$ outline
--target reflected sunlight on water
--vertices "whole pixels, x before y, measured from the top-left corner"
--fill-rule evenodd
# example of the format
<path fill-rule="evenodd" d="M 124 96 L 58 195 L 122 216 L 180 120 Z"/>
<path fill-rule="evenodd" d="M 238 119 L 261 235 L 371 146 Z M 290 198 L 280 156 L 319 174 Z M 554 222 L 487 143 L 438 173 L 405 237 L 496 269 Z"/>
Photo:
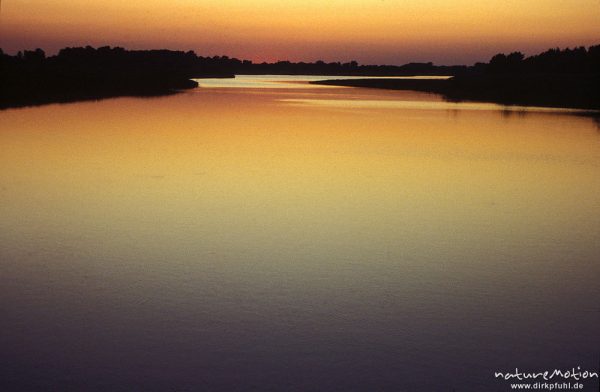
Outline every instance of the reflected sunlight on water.
<path fill-rule="evenodd" d="M 362 100 L 334 99 L 283 99 L 282 101 L 294 104 L 321 105 L 327 106 L 357 109 L 412 109 L 435 110 L 472 110 L 495 111 L 526 112 L 570 113 L 587 113 L 591 111 L 580 109 L 541 107 L 510 105 L 505 105 L 489 103 L 468 102 L 428 101 L 420 100 L 416 101 L 406 100 L 378 100 L 374 99 Z"/>
<path fill-rule="evenodd" d="M 340 87 L 321 85 L 312 85 L 307 82 L 331 79 L 370 79 L 379 77 L 355 76 L 346 76 L 300 75 L 236 75 L 235 78 L 217 78 L 195 79 L 199 84 L 201 88 L 290 88 L 294 89 L 305 88 L 315 89 L 320 88 L 334 88 L 339 89 Z M 450 76 L 387 76 L 381 78 L 390 79 L 448 79 Z"/>
<path fill-rule="evenodd" d="M 433 95 L 403 91 L 313 87 L 276 90 L 201 88 L 173 96 L 148 99 L 127 98 L 0 111 L 0 258 L 3 365 L 6 383 L 42 391 L 48 384 L 88 390 L 285 390 L 394 391 L 439 390 L 475 391 L 505 388 L 491 376 L 496 369 L 596 366 L 600 313 L 594 299 L 600 295 L 597 234 L 600 228 L 600 132 L 592 119 L 565 113 L 529 111 L 508 112 L 491 104 L 450 104 Z"/>

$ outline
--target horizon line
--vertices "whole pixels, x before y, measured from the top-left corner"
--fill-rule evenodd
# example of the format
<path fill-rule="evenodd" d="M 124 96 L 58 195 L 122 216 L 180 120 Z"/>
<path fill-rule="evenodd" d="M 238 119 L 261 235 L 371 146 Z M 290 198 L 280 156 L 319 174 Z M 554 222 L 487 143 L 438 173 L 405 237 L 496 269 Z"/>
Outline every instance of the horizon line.
<path fill-rule="evenodd" d="M 471 64 L 437 64 L 432 61 L 411 61 L 401 64 L 370 64 L 360 63 L 356 60 L 340 61 L 327 61 L 320 59 L 311 61 L 303 60 L 298 61 L 284 60 L 277 60 L 272 62 L 262 61 L 258 62 L 248 59 L 233 57 L 225 54 L 219 55 L 207 55 L 199 54 L 194 50 L 175 49 L 163 48 L 144 49 L 128 48 L 117 45 L 108 45 L 94 46 L 90 45 L 80 46 L 66 46 L 48 54 L 45 49 L 38 47 L 31 49 L 23 49 L 14 51 L 13 57 L 26 51 L 33 51 L 40 49 L 49 57 L 57 56 L 61 50 L 71 48 L 85 48 L 90 47 L 96 50 L 107 47 L 112 49 L 119 48 L 129 51 L 161 51 L 163 50 L 177 52 L 193 52 L 196 56 L 206 58 L 227 58 L 242 61 L 249 61 L 253 64 L 275 64 L 283 62 L 288 62 L 292 64 L 296 64 L 303 63 L 308 64 L 322 62 L 326 64 L 344 64 L 356 62 L 358 66 L 387 66 L 400 67 L 412 64 L 429 64 L 440 67 L 452 67 L 473 66 L 479 63 L 484 63 L 492 59 L 475 61 Z M 535 54 L 525 55 L 526 58 L 540 54 L 550 50 L 565 50 L 583 48 L 587 50 L 592 47 L 600 45 L 600 41 L 598 44 L 589 45 L 567 46 L 563 47 L 557 46 L 551 47 Z M 517 49 L 509 52 L 498 52 L 495 54 L 503 54 L 519 52 L 525 54 Z M 7 55 L 11 55 L 9 52 L 5 52 L 0 45 L 0 51 Z"/>

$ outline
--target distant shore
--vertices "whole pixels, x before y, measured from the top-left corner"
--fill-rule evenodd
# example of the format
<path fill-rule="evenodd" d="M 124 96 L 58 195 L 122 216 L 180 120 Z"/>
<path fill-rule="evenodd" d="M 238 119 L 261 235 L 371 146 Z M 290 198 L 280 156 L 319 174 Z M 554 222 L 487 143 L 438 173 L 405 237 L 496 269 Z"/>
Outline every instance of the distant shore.
<path fill-rule="evenodd" d="M 102 99 L 126 96 L 147 97 L 173 94 L 179 91 L 197 87 L 198 83 L 191 79 L 197 78 L 216 77 L 234 77 L 230 59 L 214 58 L 202 58 L 191 52 L 162 50 L 132 51 L 121 48 L 104 47 L 100 48 L 86 47 L 82 48 L 64 48 L 56 56 L 47 57 L 42 50 L 20 52 L 15 56 L 6 55 L 0 49 L 0 109 Z"/>
<path fill-rule="evenodd" d="M 128 83 L 114 82 L 107 83 L 103 86 L 87 87 L 70 85 L 66 85 L 33 90 L 34 91 L 18 90 L 4 93 L 0 100 L 0 109 L 16 108 L 20 107 L 35 106 L 56 103 L 66 103 L 84 101 L 89 101 L 120 97 L 155 97 L 175 94 L 182 90 L 194 88 L 198 86 L 197 82 L 190 80 L 136 80 Z"/>
<path fill-rule="evenodd" d="M 496 103 L 506 105 L 513 105 L 570 108 L 593 110 L 600 110 L 600 74 L 579 74 L 575 75 L 553 74 L 531 74 L 521 75 L 507 74 L 505 75 L 462 75 L 447 79 L 393 79 L 387 78 L 365 79 L 340 79 L 316 81 L 310 82 L 314 84 L 397 90 L 411 90 L 439 94 L 449 101 L 475 101 Z"/>
<path fill-rule="evenodd" d="M 117 47 L 92 47 L 64 48 L 56 55 L 47 58 L 43 50 L 25 51 L 11 56 L 0 50 L 0 109 L 7 108 L 124 96 L 155 96 L 171 94 L 199 86 L 191 79 L 222 77 L 233 77 L 237 74 L 268 75 L 338 75 L 341 79 L 312 82 L 318 84 L 402 90 L 414 90 L 440 94 L 450 101 L 479 101 L 503 104 L 600 110 L 600 45 L 586 47 L 554 49 L 526 58 L 522 53 L 497 54 L 487 63 L 477 63 L 473 65 L 438 66 L 431 63 L 410 63 L 403 65 L 360 65 L 356 61 L 327 63 L 320 61 L 310 63 L 282 61 L 258 64 L 225 56 L 201 57 L 191 51 L 151 50 L 128 50 Z M 433 79 L 390 79 L 391 76 L 450 76 L 447 80 Z M 378 76 L 374 79 L 342 79 L 348 76 L 357 77 Z"/>

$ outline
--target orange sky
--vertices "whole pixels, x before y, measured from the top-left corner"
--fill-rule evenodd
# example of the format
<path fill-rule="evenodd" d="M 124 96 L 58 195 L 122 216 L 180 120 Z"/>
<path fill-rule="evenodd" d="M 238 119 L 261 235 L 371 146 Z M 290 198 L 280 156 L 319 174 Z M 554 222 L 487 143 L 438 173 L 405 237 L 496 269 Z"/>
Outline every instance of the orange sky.
<path fill-rule="evenodd" d="M 433 61 L 439 64 L 468 63 L 487 60 L 496 52 L 518 50 L 531 54 L 553 47 L 600 44 L 600 0 L 490 0 L 483 2 L 461 0 L 257 0 L 103 0 L 2 0 L 0 23 L 0 47 L 9 52 L 40 47 L 51 53 L 64 46 L 101 45 L 122 46 L 129 48 L 164 48 L 194 50 L 201 55 L 225 55 L 257 61 L 302 60 L 348 61 L 354 59 L 362 63 L 382 63 L 401 64 L 411 61 Z"/>

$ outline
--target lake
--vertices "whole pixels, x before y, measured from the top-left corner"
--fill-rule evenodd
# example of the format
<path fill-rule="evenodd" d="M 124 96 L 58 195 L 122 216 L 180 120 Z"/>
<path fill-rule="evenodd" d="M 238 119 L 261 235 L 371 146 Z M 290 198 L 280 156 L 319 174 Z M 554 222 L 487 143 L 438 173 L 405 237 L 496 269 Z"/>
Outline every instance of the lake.
<path fill-rule="evenodd" d="M 574 369 L 598 370 L 600 311 L 600 122 L 575 111 L 450 102 L 426 93 L 308 85 L 312 77 L 239 77 L 233 80 L 199 80 L 200 88 L 158 98 L 121 98 L 0 111 L 0 383 L 7 391 L 509 391 L 509 382 L 494 378 L 494 371 Z M 598 390 L 598 379 L 582 381 L 588 390 Z"/>

